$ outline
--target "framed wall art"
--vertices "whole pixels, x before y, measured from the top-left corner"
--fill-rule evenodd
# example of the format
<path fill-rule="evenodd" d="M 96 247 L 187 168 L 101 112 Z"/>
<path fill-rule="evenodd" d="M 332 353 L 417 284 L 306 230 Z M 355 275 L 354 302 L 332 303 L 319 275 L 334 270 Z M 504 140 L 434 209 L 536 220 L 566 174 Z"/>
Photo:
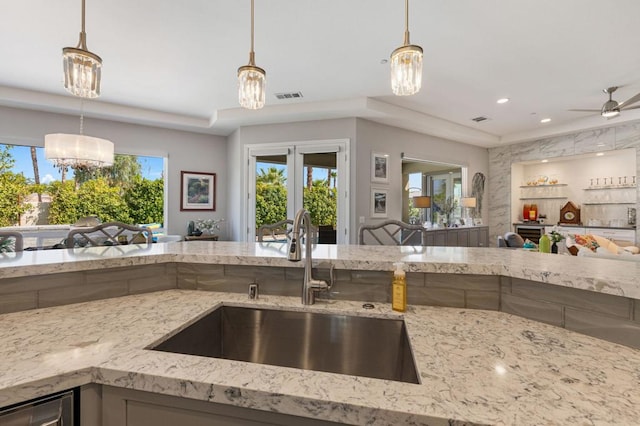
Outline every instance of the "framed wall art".
<path fill-rule="evenodd" d="M 371 191 L 371 218 L 387 218 L 387 208 L 388 190 L 384 189 L 372 188 Z"/>
<path fill-rule="evenodd" d="M 204 210 L 215 211 L 216 181 L 216 174 L 212 173 L 181 171 L 181 211 L 200 211 Z"/>
<path fill-rule="evenodd" d="M 371 165 L 371 181 L 374 182 L 385 183 L 389 183 L 389 154 L 382 153 L 372 152 Z"/>

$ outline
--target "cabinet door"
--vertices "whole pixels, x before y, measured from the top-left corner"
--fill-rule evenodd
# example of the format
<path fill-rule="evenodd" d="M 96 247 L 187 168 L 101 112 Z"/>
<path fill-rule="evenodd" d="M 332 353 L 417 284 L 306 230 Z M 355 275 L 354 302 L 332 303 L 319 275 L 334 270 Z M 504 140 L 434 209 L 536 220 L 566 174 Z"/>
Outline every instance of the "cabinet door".
<path fill-rule="evenodd" d="M 447 244 L 447 231 L 445 230 L 436 230 L 438 231 L 434 231 L 434 245 L 437 246 L 446 246 Z"/>
<path fill-rule="evenodd" d="M 155 426 L 159 425 L 200 426 L 222 425 L 241 426 L 275 425 L 292 426 L 327 426 L 336 424 L 325 421 L 245 408 L 224 404 L 214 403 L 127 389 L 103 386 L 103 426 Z"/>
<path fill-rule="evenodd" d="M 457 241 L 456 245 L 460 247 L 469 247 L 470 234 L 470 230 L 465 228 L 460 228 L 456 230 L 457 237 Z"/>

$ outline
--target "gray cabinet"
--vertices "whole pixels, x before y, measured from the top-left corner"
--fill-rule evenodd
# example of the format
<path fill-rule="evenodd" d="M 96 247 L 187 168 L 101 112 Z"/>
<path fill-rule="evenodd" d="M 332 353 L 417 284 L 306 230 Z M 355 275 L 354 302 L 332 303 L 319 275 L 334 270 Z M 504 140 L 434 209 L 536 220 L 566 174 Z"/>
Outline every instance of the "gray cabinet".
<path fill-rule="evenodd" d="M 436 229 L 427 230 L 426 242 L 426 246 L 439 246 L 462 247 L 488 247 L 489 231 L 488 226 L 475 226 L 473 227 L 467 227 Z M 417 245 L 421 244 L 417 235 L 415 241 L 409 240 L 412 244 Z"/>
<path fill-rule="evenodd" d="M 103 417 L 102 426 L 146 426 L 169 425 L 192 426 L 228 425 L 235 426 L 280 425 L 323 426 L 338 424 L 337 423 L 270 412 L 229 405 L 196 400 L 108 386 L 104 386 L 102 390 L 102 398 L 103 402 L 102 413 Z M 235 394 L 229 393 L 230 399 Z M 239 394 L 240 390 L 234 390 Z"/>

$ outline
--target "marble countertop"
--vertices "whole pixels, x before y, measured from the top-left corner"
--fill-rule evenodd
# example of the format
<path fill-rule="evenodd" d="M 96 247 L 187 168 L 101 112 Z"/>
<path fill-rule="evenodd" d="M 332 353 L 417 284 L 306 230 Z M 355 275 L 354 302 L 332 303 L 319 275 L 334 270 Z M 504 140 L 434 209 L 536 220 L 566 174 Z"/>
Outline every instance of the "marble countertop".
<path fill-rule="evenodd" d="M 414 424 L 447 425 L 451 419 L 469 424 L 526 425 L 556 424 L 636 424 L 640 414 L 640 351 L 500 312 L 413 306 L 403 315 L 391 311 L 389 304 L 378 304 L 374 310 L 364 310 L 358 302 L 334 301 L 303 307 L 298 298 L 267 296 L 250 302 L 245 295 L 181 290 L 166 291 L 0 315 L 0 407 L 91 382 L 339 422 L 371 425 Z M 344 313 L 380 317 L 405 318 L 421 383 L 414 384 L 146 350 L 148 346 L 214 309 L 221 304 Z"/>
<path fill-rule="evenodd" d="M 313 248 L 314 265 L 324 262 L 334 264 L 337 269 L 371 270 L 384 270 L 393 271 L 393 262 L 405 262 L 409 271 L 415 272 L 499 275 L 543 282 L 551 284 L 640 299 L 640 262 L 629 262 L 614 260 L 546 254 L 521 250 L 510 250 L 494 248 L 362 246 L 352 245 L 319 245 Z M 0 254 L 0 279 L 24 276 L 172 262 L 265 266 L 296 267 L 302 268 L 304 262 L 291 262 L 286 259 L 287 248 L 285 243 L 197 242 L 156 243 L 150 246 L 121 246 L 50 250 L 5 254 Z"/>

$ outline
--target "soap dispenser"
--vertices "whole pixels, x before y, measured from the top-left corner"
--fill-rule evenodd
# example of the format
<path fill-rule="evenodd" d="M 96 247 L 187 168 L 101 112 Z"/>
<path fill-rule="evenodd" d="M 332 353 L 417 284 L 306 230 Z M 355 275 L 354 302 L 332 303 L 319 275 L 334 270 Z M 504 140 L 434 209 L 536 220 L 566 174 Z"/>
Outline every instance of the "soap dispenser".
<path fill-rule="evenodd" d="M 404 270 L 404 263 L 400 262 L 394 263 L 395 269 L 393 274 L 392 289 L 392 309 L 399 312 L 406 312 L 407 297 L 406 274 Z"/>

